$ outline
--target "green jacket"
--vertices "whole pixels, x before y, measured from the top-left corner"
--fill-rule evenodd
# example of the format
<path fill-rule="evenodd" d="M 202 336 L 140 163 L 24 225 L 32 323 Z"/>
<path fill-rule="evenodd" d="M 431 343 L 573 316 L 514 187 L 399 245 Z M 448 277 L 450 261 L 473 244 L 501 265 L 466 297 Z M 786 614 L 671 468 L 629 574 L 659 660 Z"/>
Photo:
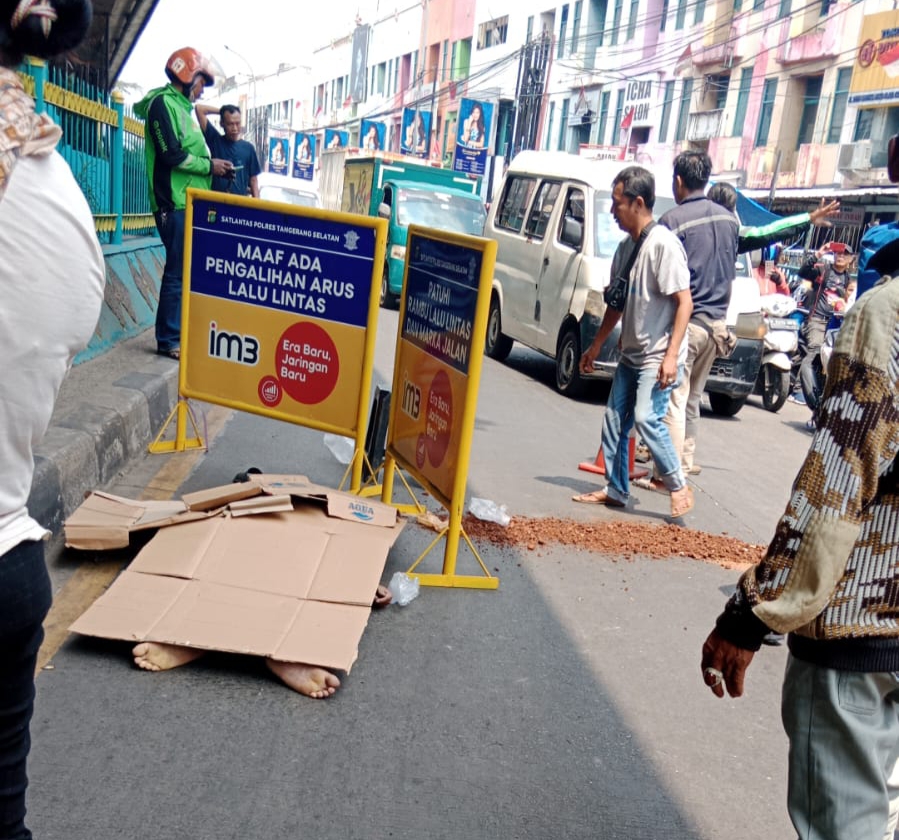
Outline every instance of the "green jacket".
<path fill-rule="evenodd" d="M 189 99 L 174 86 L 170 84 L 150 91 L 135 107 L 135 113 L 145 120 L 145 149 L 151 206 L 154 211 L 184 210 L 186 206 L 186 192 L 189 187 L 211 189 L 212 160 L 203 134 L 193 116 L 193 109 Z"/>

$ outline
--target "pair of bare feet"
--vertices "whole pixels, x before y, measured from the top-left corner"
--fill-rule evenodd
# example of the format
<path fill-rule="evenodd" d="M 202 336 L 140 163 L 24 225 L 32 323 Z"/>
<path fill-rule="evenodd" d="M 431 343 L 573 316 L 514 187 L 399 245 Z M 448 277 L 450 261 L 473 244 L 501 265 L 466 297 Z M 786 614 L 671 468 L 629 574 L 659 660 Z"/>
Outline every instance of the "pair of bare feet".
<path fill-rule="evenodd" d="M 266 665 L 279 679 L 292 689 L 303 695 L 317 699 L 324 699 L 333 695 L 340 686 L 340 681 L 336 675 L 322 668 L 302 663 L 286 662 L 266 658 Z M 153 642 L 142 642 L 135 646 L 132 652 L 135 664 L 140 668 L 151 671 L 159 671 L 168 670 L 191 662 L 204 654 L 205 650 L 177 645 Z M 379 585 L 372 606 L 376 608 L 387 606 L 391 601 L 391 592 L 385 587 Z"/>

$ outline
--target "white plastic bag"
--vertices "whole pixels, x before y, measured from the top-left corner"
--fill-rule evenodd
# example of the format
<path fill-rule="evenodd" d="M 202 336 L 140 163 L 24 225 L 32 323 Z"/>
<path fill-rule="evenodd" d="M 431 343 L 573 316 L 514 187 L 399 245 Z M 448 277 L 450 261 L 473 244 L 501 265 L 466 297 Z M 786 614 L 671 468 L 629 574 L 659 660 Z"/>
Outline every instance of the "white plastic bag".
<path fill-rule="evenodd" d="M 505 505 L 498 506 L 495 502 L 488 500 L 475 497 L 471 497 L 469 508 L 470 513 L 480 520 L 494 522 L 506 528 L 511 522 L 511 517 L 508 513 Z"/>
<path fill-rule="evenodd" d="M 325 432 L 324 437 L 325 445 L 331 452 L 339 463 L 346 465 L 352 461 L 354 450 L 354 441 L 350 438 Z"/>
<path fill-rule="evenodd" d="M 406 606 L 418 596 L 420 587 L 418 578 L 414 578 L 402 572 L 395 572 L 388 586 L 392 596 L 392 602 L 400 606 Z"/>

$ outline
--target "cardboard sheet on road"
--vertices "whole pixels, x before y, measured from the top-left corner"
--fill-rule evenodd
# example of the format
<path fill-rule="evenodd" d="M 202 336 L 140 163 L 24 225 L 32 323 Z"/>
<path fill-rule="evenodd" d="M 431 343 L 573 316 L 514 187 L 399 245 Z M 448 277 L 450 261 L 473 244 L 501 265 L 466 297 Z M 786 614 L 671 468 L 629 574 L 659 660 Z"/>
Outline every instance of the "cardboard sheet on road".
<path fill-rule="evenodd" d="M 311 484 L 303 476 L 258 476 L 249 484 L 230 485 L 186 496 L 181 503 L 166 503 L 170 507 L 93 493 L 73 515 L 74 531 L 66 524 L 67 544 L 94 548 L 97 541 L 119 541 L 122 535 L 145 527 L 148 515 L 159 529 L 119 578 L 70 628 L 80 634 L 133 642 L 151 641 L 263 656 L 349 671 L 355 659 L 388 552 L 404 526 L 392 507 Z"/>

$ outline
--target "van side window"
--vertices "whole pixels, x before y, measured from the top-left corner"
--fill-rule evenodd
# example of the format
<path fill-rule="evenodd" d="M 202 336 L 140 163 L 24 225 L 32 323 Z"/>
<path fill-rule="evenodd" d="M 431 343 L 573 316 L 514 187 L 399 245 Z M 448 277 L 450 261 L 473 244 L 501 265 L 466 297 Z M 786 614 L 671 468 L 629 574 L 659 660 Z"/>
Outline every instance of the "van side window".
<path fill-rule="evenodd" d="M 560 182 L 544 182 L 541 186 L 531 209 L 525 231 L 528 236 L 538 239 L 542 239 L 544 235 L 558 197 L 561 186 Z"/>
<path fill-rule="evenodd" d="M 495 226 L 516 232 L 520 232 L 529 201 L 536 185 L 536 179 L 531 177 L 512 176 L 508 181 L 495 218 Z"/>
<path fill-rule="evenodd" d="M 557 236 L 560 241 L 579 250 L 583 244 L 583 234 L 585 222 L 585 194 L 580 188 L 569 188 L 565 201 L 565 207 L 560 222 Z M 580 236 L 576 237 L 575 233 L 579 228 Z M 577 239 L 577 245 L 574 244 Z"/>

